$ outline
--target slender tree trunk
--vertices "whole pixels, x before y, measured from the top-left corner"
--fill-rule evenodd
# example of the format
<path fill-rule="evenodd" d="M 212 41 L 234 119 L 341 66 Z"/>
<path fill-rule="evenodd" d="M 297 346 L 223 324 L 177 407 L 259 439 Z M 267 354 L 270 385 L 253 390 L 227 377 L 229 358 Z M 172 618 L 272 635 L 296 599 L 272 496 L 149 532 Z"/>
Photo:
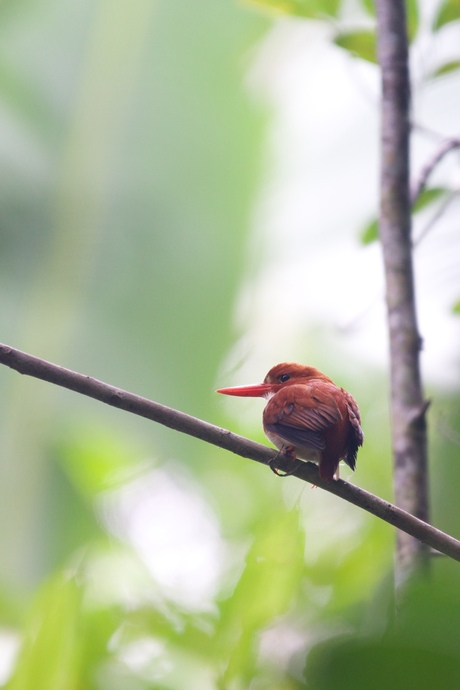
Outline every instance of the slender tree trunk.
<path fill-rule="evenodd" d="M 410 91 L 405 5 L 403 0 L 376 0 L 378 28 L 378 52 L 382 78 L 381 122 L 381 192 L 380 231 L 386 278 L 386 296 L 391 365 L 391 406 L 395 501 L 397 506 L 428 522 L 426 407 L 423 395 L 419 359 L 421 344 L 417 323 L 412 256 L 410 181 L 409 177 Z M 397 587 L 416 569 L 427 566 L 429 553 L 425 546 L 409 535 L 397 532 L 396 583 Z"/>

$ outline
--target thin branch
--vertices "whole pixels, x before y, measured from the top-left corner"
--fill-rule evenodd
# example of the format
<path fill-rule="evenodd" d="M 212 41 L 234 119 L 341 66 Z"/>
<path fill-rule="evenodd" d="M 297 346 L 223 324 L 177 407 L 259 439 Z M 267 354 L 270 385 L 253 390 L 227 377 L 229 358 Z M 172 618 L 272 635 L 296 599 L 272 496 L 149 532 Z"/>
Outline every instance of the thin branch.
<path fill-rule="evenodd" d="M 409 186 L 410 85 L 408 62 L 408 46 L 406 28 L 405 5 L 401 0 L 376 0 L 378 51 L 382 80 L 381 125 L 381 194 L 380 231 L 385 271 L 387 314 L 390 346 L 392 443 L 393 447 L 395 501 L 398 506 L 423 520 L 428 522 L 428 494 L 426 420 L 419 359 L 421 344 L 416 314 L 411 235 L 411 202 Z M 398 587 L 419 565 L 428 566 L 429 552 L 425 545 L 399 531 L 396 569 L 396 583 Z"/>
<path fill-rule="evenodd" d="M 187 434 L 246 458 L 265 464 L 276 458 L 275 464 L 282 470 L 290 469 L 290 461 L 274 450 L 226 430 L 170 408 L 89 377 L 61 367 L 8 346 L 0 343 L 0 362 L 22 374 L 28 375 L 90 397 L 117 408 L 146 418 L 159 423 L 177 431 Z M 293 475 L 302 480 L 313 484 L 361 508 L 403 531 L 430 547 L 460 562 L 460 541 L 450 536 L 386 501 L 354 485 L 342 480 L 332 481 L 324 481 L 320 479 L 316 465 L 302 462 Z"/>
<path fill-rule="evenodd" d="M 414 204 L 424 189 L 428 179 L 434 169 L 449 152 L 458 148 L 460 148 L 460 138 L 452 138 L 444 142 L 435 153 L 427 162 L 421 170 L 418 178 L 414 184 L 411 191 L 411 203 Z"/>

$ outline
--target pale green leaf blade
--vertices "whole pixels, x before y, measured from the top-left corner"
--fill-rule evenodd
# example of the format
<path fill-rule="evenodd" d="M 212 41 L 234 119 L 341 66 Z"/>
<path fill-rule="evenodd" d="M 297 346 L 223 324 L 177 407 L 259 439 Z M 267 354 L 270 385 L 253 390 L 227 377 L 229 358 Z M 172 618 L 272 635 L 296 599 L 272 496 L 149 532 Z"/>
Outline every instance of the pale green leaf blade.
<path fill-rule="evenodd" d="M 434 29 L 438 29 L 445 25 L 449 23 L 460 19 L 460 0 L 445 0 L 440 7 L 434 23 Z"/>
<path fill-rule="evenodd" d="M 360 240 L 362 244 L 367 245 L 371 244 L 378 239 L 378 221 L 375 217 L 360 233 Z"/>
<path fill-rule="evenodd" d="M 336 35 L 334 42 L 335 44 L 351 53 L 353 55 L 369 62 L 377 63 L 376 40 L 375 32 L 371 31 L 364 31 L 358 30 Z"/>
<path fill-rule="evenodd" d="M 412 210 L 414 214 L 419 212 L 424 209 L 431 204 L 447 193 L 447 189 L 440 187 L 435 187 L 429 188 L 423 190 L 413 205 Z"/>
<path fill-rule="evenodd" d="M 417 33 L 419 25 L 419 17 L 418 0 L 406 0 L 406 12 L 407 34 L 409 40 L 411 43 Z"/>
<path fill-rule="evenodd" d="M 12 678 L 8 686 L 8 690 L 59 690 L 77 687 L 81 650 L 81 641 L 78 634 L 78 622 L 80 610 L 81 593 L 74 578 L 60 572 L 39 592 L 26 625 L 23 642 Z"/>
<path fill-rule="evenodd" d="M 460 60 L 454 60 L 446 63 L 437 68 L 431 75 L 432 79 L 433 78 L 446 74 L 450 73 L 460 68 Z"/>

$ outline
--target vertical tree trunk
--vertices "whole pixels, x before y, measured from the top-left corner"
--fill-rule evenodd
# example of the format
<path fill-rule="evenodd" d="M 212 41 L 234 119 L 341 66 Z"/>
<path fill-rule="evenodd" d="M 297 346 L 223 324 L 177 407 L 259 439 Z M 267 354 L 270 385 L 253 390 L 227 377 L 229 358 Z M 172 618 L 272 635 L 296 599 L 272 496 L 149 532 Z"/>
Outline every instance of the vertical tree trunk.
<path fill-rule="evenodd" d="M 410 90 L 405 5 L 403 0 L 376 0 L 378 31 L 378 53 L 382 77 L 381 125 L 381 193 L 380 230 L 386 278 L 386 296 L 391 365 L 391 406 L 395 501 L 398 506 L 428 522 L 426 424 L 425 417 L 426 405 L 423 396 L 419 362 L 421 342 L 417 324 L 412 258 L 410 184 L 409 176 Z M 399 586 L 413 570 L 428 564 L 428 552 L 425 546 L 405 533 L 397 532 L 396 585 Z"/>

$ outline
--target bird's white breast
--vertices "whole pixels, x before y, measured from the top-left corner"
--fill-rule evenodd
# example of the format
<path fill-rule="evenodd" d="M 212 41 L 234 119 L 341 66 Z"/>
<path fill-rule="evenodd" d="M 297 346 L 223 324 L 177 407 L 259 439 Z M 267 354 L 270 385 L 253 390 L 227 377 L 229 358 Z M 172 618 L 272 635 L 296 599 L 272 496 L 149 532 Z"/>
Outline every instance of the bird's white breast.
<path fill-rule="evenodd" d="M 298 459 L 319 463 L 321 456 L 321 451 L 311 448 L 303 446 L 294 446 L 294 452 Z M 277 448 L 282 451 L 289 447 L 293 447 L 292 444 L 290 444 L 282 437 L 275 433 L 269 431 L 265 431 L 267 437 L 273 444 Z"/>

